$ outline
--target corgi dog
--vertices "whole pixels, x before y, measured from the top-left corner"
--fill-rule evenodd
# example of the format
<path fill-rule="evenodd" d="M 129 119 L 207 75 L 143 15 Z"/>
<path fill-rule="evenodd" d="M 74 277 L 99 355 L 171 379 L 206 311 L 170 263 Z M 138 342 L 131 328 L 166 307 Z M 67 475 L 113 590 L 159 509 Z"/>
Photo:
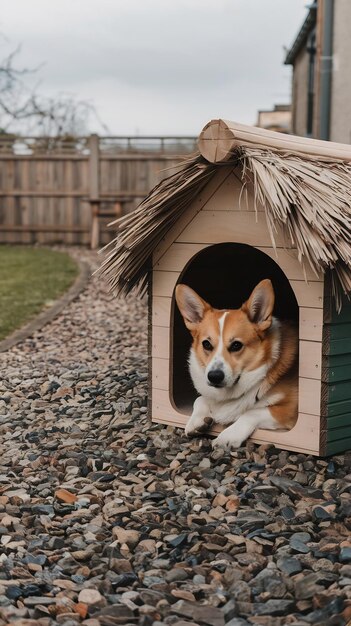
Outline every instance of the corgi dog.
<path fill-rule="evenodd" d="M 248 299 L 239 309 L 223 310 L 214 309 L 191 288 L 183 284 L 177 285 L 175 295 L 177 304 L 185 323 L 193 338 L 189 359 L 189 370 L 195 388 L 200 395 L 195 401 L 192 414 L 186 426 L 185 432 L 189 437 L 203 432 L 213 423 L 226 427 L 214 441 L 214 445 L 237 448 L 258 428 L 269 429 L 290 429 L 296 424 L 298 405 L 298 332 L 289 322 L 281 322 L 273 316 L 275 296 L 271 280 L 265 279 L 256 286 Z"/>

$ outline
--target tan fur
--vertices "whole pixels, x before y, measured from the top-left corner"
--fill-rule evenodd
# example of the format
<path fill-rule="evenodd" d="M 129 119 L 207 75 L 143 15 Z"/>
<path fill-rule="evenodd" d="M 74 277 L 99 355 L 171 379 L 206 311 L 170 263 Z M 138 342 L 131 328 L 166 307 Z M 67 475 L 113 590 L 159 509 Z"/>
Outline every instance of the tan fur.
<path fill-rule="evenodd" d="M 298 350 L 298 334 L 297 329 L 287 323 L 282 324 L 281 347 L 281 354 L 278 360 L 268 372 L 265 380 L 260 387 L 259 397 L 264 396 L 269 390 L 269 393 L 283 393 L 283 399 L 277 404 L 270 407 L 272 416 L 285 428 L 291 428 L 296 424 L 298 413 L 298 364 L 297 360 Z"/>

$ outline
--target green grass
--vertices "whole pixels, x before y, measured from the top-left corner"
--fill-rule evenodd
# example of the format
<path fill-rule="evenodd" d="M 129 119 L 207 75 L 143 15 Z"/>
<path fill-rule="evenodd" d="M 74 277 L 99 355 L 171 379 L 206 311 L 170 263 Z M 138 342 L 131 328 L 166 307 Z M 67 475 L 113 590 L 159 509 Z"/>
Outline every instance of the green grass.
<path fill-rule="evenodd" d="M 44 248 L 35 248 L 24 246 L 14 246 L 0 245 L 0 341 L 16 329 L 24 325 L 44 308 L 48 306 L 70 287 L 78 273 L 78 267 L 68 254 Z"/>

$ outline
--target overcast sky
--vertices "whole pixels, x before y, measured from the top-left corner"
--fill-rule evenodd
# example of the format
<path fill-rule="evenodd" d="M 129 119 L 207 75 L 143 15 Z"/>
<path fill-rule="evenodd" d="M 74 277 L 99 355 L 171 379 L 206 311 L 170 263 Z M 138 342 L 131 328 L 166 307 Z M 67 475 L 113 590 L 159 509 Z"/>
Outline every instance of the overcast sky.
<path fill-rule="evenodd" d="M 2 56 L 20 44 L 22 48 L 17 63 L 29 67 L 42 66 L 35 79 L 40 79 L 40 91 L 48 95 L 60 93 L 73 94 L 92 103 L 112 134 L 197 134 L 208 120 L 220 117 L 244 123 L 255 123 L 258 109 L 269 109 L 276 103 L 289 103 L 291 84 L 291 68 L 283 65 L 284 48 L 291 45 L 306 15 L 306 0 L 9 0 L 3 3 L 0 20 L 0 30 L 5 38 L 0 41 Z"/>

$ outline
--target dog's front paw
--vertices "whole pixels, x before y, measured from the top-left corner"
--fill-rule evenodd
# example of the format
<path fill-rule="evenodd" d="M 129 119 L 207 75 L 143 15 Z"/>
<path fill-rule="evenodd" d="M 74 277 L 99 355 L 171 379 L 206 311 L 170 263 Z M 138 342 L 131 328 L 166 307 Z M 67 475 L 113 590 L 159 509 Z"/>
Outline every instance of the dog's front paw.
<path fill-rule="evenodd" d="M 186 436 L 191 437 L 200 435 L 207 431 L 213 423 L 213 419 L 208 416 L 203 418 L 195 418 L 197 419 L 190 418 L 190 419 L 185 428 L 185 432 Z"/>
<path fill-rule="evenodd" d="M 214 447 L 221 447 L 225 449 L 237 448 L 241 447 L 242 443 L 243 443 L 244 439 L 233 434 L 225 432 L 227 429 L 220 433 L 217 438 L 213 440 L 212 445 Z"/>

